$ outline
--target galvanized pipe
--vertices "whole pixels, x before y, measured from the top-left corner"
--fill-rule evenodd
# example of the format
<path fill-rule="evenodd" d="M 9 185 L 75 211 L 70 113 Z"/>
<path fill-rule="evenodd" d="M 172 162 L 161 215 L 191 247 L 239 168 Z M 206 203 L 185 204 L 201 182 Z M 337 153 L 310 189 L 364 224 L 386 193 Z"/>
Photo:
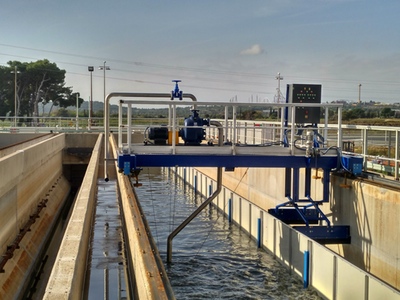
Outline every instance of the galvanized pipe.
<path fill-rule="evenodd" d="M 210 120 L 210 125 L 215 126 L 218 128 L 218 146 L 222 146 L 223 144 L 224 137 L 223 136 L 223 128 L 222 124 L 218 121 Z"/>
<path fill-rule="evenodd" d="M 108 175 L 107 166 L 108 162 L 109 142 L 110 120 L 109 121 L 110 116 L 109 105 L 111 98 L 115 97 L 138 98 L 166 98 L 170 99 L 171 95 L 170 93 L 138 93 L 118 92 L 114 92 L 109 94 L 105 97 L 104 104 L 104 120 L 105 142 L 104 151 L 105 151 L 104 155 L 105 159 L 104 168 L 104 175 L 106 183 L 109 180 Z M 197 102 L 197 98 L 192 94 L 183 94 L 182 97 L 185 98 L 189 98 L 193 101 Z M 196 109 L 196 105 L 193 105 L 194 109 Z"/>
<path fill-rule="evenodd" d="M 182 230 L 205 208 L 215 199 L 222 189 L 222 167 L 218 167 L 217 170 L 217 188 L 215 192 L 196 209 L 184 222 L 180 225 L 168 236 L 167 245 L 167 262 L 170 263 L 172 262 L 172 241 L 175 236 Z"/>

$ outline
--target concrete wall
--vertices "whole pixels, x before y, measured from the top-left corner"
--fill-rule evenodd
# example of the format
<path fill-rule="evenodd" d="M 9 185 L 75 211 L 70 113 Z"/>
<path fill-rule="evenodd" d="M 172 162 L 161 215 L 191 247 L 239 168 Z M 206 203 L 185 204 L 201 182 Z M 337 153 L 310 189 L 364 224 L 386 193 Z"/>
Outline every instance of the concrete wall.
<path fill-rule="evenodd" d="M 229 214 L 228 208 L 232 207 L 232 220 L 255 239 L 260 239 L 260 244 L 270 252 L 293 272 L 304 277 L 304 252 L 308 251 L 310 256 L 309 271 L 309 282 L 311 286 L 317 289 L 321 296 L 327 299 L 400 299 L 400 292 L 383 283 L 368 273 L 355 266 L 330 249 L 313 241 L 272 216 L 253 202 L 242 197 L 231 189 L 224 187 L 222 191 L 212 203 L 227 215 Z M 214 170 L 208 169 L 197 170 L 188 168 L 178 168 L 177 173 L 186 180 L 200 193 L 208 197 L 210 186 L 213 192 L 216 188 L 215 178 L 210 179 L 203 171 L 213 175 Z M 244 172 L 240 172 L 240 177 L 244 177 Z M 258 226 L 259 221 L 261 230 Z"/>
<path fill-rule="evenodd" d="M 4 133 L 0 132 L 0 148 L 7 147 L 16 144 L 22 143 L 40 137 L 47 136 L 50 134 L 38 133 Z"/>
<path fill-rule="evenodd" d="M 7 262 L 4 267 L 5 273 L 0 274 L 0 298 L 5 299 L 4 295 L 12 299 L 22 291 L 29 278 L 35 259 L 43 248 L 46 237 L 69 191 L 69 184 L 62 175 L 62 150 L 65 145 L 65 136 L 61 134 L 18 151 L 13 154 L 0 158 L 0 209 L 1 213 L 0 224 L 0 253 L 5 253 L 8 245 L 12 245 L 17 236 L 37 210 L 40 202 L 46 200 L 46 205 L 39 214 L 39 216 L 19 244 L 20 248 L 14 251 L 12 259 Z"/>
<path fill-rule="evenodd" d="M 68 224 L 47 285 L 43 299 L 81 299 L 84 288 L 85 276 L 86 271 L 89 245 L 92 228 L 92 219 L 95 207 L 95 200 L 97 189 L 97 185 L 99 161 L 101 157 L 101 151 L 103 136 L 101 133 L 98 138 L 93 150 L 89 164 L 79 192 L 76 198 Z"/>
<path fill-rule="evenodd" d="M 328 247 L 349 261 L 362 269 L 371 273 L 396 288 L 400 290 L 400 229 L 399 225 L 400 215 L 400 191 L 393 190 L 372 185 L 359 180 L 346 180 L 347 188 L 343 187 L 345 182 L 343 178 L 331 175 L 330 202 L 325 204 L 321 208 L 329 217 L 333 224 L 342 225 L 350 225 L 352 241 L 350 245 L 332 245 Z M 237 194 L 244 199 L 250 200 L 252 204 L 256 205 L 262 209 L 267 210 L 288 200 L 284 197 L 284 169 L 262 169 L 238 168 L 233 172 L 224 172 L 223 179 L 224 186 Z M 312 199 L 317 200 L 322 199 L 322 178 L 311 180 Z M 216 178 L 216 168 L 198 168 L 200 172 L 214 179 Z M 304 195 L 303 179 L 300 184 L 300 196 Z M 317 174 L 322 177 L 322 172 Z"/>
<path fill-rule="evenodd" d="M 351 228 L 352 241 L 351 245 L 343 245 L 331 246 L 329 247 L 359 267 L 375 275 L 400 290 L 400 192 L 397 190 L 393 190 L 375 185 L 369 184 L 360 180 L 347 180 L 346 183 L 350 188 L 341 188 L 345 183 L 343 178 L 337 177 L 332 177 L 331 201 L 330 206 L 333 220 L 342 223 L 347 223 Z"/>
<path fill-rule="evenodd" d="M 49 138 L 56 134 L 5 134 L 0 133 L 0 149 L 0 158 L 14 153 L 19 150 L 23 150 L 23 149 L 36 144 Z"/>
<path fill-rule="evenodd" d="M 4 252 L 7 246 L 14 238 L 16 233 L 29 218 L 29 215 L 33 213 L 42 196 L 51 186 L 62 173 L 62 150 L 65 144 L 65 135 L 59 135 L 38 144 L 4 157 L 0 159 L 0 207 L 2 214 L 2 218 L 0 218 L 0 228 L 2 228 L 0 235 L 0 251 Z"/>

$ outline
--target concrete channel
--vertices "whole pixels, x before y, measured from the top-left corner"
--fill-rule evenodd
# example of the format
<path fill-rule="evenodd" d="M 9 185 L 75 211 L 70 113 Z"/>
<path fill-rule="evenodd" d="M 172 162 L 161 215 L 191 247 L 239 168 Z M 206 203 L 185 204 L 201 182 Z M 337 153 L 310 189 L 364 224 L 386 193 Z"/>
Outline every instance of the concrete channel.
<path fill-rule="evenodd" d="M 43 299 L 83 299 L 86 286 L 87 267 L 90 254 L 90 240 L 92 235 L 93 217 L 96 206 L 97 185 L 99 178 L 105 178 L 101 172 L 103 163 L 102 157 L 103 134 L 76 134 L 52 133 L 47 135 L 37 134 L 25 135 L 7 134 L 3 136 L 2 141 L 7 140 L 0 151 L 0 175 L 2 179 L 0 186 L 0 208 L 2 212 L 0 238 L 2 254 L 0 280 L 0 299 L 20 299 L 35 293 L 31 286 L 42 270 L 46 251 L 66 203 L 72 201 L 70 195 L 76 195 L 66 228 L 43 295 Z M 130 230 L 124 232 L 124 238 L 131 249 L 127 249 L 127 270 L 131 272 L 130 281 L 125 284 L 133 289 L 130 298 L 141 299 L 172 299 L 173 294 L 162 266 L 156 256 L 158 251 L 152 246 L 151 237 L 143 220 L 139 207 L 135 206 L 135 196 L 129 179 L 114 171 L 110 171 L 112 178 L 118 182 L 117 192 L 121 200 L 120 205 L 124 206 L 124 222 Z M 111 166 L 115 163 L 109 160 Z"/>
<path fill-rule="evenodd" d="M 22 299 L 42 262 L 42 257 L 63 208 L 69 200 L 71 192 L 76 195 L 70 215 L 44 294 L 43 299 L 82 299 L 84 295 L 86 275 L 98 180 L 103 177 L 103 134 L 76 134 L 53 133 L 45 135 L 35 134 L 30 136 L 8 133 L 3 140 L 10 136 L 8 146 L 1 144 L 0 157 L 0 208 L 2 215 L 0 219 L 0 250 L 3 254 L 0 266 L 0 299 Z M 336 245 L 325 247 L 313 243 L 266 213 L 267 209 L 280 203 L 282 184 L 279 180 L 284 174 L 273 170 L 253 170 L 239 169 L 233 173 L 223 173 L 224 193 L 214 203 L 221 208 L 227 207 L 226 203 L 231 197 L 233 208 L 233 219 L 250 235 L 257 236 L 257 220 L 261 220 L 263 231 L 261 244 L 285 263 L 292 272 L 302 275 L 301 269 L 304 251 L 308 250 L 311 254 L 311 284 L 327 298 L 337 299 L 354 289 L 355 284 L 360 287 L 360 299 L 384 296 L 388 299 L 399 299 L 400 281 L 398 219 L 400 214 L 399 191 L 375 186 L 358 179 L 352 181 L 333 176 L 331 183 L 332 202 L 323 209 L 336 222 L 350 225 L 352 229 L 352 244 L 346 246 Z M 127 254 L 126 266 L 132 280 L 126 284 L 132 287 L 132 299 L 174 299 L 173 293 L 147 224 L 137 200 L 129 178 L 118 172 L 112 153 L 116 153 L 116 144 L 112 135 L 110 141 L 109 178 L 117 182 Z M 215 190 L 215 171 L 206 168 L 201 170 L 190 169 L 185 177 L 181 168 L 178 173 L 193 185 L 196 177 L 202 193 L 207 194 L 210 188 Z M 320 183 L 315 181 L 316 194 L 321 192 Z M 345 182 L 351 188 L 341 188 Z M 376 277 L 383 279 L 387 284 L 380 282 Z M 359 267 L 354 269 L 348 261 Z"/>
<path fill-rule="evenodd" d="M 283 196 L 279 194 L 283 189 L 282 183 L 277 178 L 283 178 L 284 172 L 278 169 L 238 169 L 234 172 L 225 172 L 223 179 L 224 186 L 223 190 L 213 203 L 219 209 L 229 218 L 258 242 L 260 247 L 264 248 L 285 265 L 293 272 L 304 278 L 304 255 L 306 251 L 309 255 L 309 284 L 319 292 L 325 299 L 400 299 L 399 284 L 399 250 L 398 219 L 400 206 L 399 189 L 391 189 L 365 182 L 359 179 L 348 179 L 332 175 L 331 202 L 323 208 L 335 224 L 351 224 L 352 243 L 348 245 L 342 244 L 322 245 L 310 239 L 268 213 L 268 209 L 280 203 Z M 176 168 L 176 173 L 199 193 L 205 196 L 217 189 L 217 171 L 213 168 L 181 168 Z M 316 193 L 320 193 L 317 179 L 314 184 Z"/>

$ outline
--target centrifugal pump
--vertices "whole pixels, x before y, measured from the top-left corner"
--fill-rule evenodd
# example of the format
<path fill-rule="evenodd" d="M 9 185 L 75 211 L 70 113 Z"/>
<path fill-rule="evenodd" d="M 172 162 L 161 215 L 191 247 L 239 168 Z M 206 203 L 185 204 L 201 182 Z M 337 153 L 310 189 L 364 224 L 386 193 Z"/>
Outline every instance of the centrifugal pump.
<path fill-rule="evenodd" d="M 210 126 L 210 119 L 203 119 L 199 117 L 198 110 L 194 109 L 190 111 L 193 113 L 187 118 L 185 118 L 184 124 L 184 128 L 181 128 L 179 132 L 179 136 L 183 139 L 186 145 L 198 145 L 204 140 L 206 135 L 205 130 L 203 126 Z"/>

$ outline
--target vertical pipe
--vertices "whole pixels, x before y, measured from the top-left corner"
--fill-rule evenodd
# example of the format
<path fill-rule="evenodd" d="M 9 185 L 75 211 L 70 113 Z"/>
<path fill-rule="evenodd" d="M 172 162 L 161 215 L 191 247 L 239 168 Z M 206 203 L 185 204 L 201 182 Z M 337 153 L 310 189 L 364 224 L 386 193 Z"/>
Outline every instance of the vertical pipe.
<path fill-rule="evenodd" d="M 363 134 L 363 147 L 362 151 L 363 159 L 363 165 L 365 172 L 367 169 L 367 164 L 368 146 L 368 140 L 367 142 L 368 137 L 368 133 L 367 129 L 364 129 L 362 130 Z"/>
<path fill-rule="evenodd" d="M 239 198 L 239 205 L 238 209 L 239 219 L 239 227 L 242 227 L 242 198 Z"/>
<path fill-rule="evenodd" d="M 293 201 L 296 202 L 299 200 L 299 168 L 293 168 L 293 188 L 292 193 Z"/>
<path fill-rule="evenodd" d="M 366 274 L 364 278 L 365 278 L 364 281 L 364 299 L 368 300 L 369 298 L 369 292 L 370 288 L 369 283 L 369 276 Z"/>
<path fill-rule="evenodd" d="M 253 123 L 253 146 L 255 143 L 256 138 L 255 140 L 256 133 L 256 123 Z M 261 139 L 261 143 L 263 143 L 263 137 L 261 134 L 261 138 L 259 139 Z"/>
<path fill-rule="evenodd" d="M 232 212 L 233 212 L 232 209 L 232 198 L 229 198 L 228 201 L 228 219 L 229 223 L 232 223 L 232 217 L 233 219 Z"/>
<path fill-rule="evenodd" d="M 244 125 L 245 126 L 244 131 L 244 144 L 247 144 L 247 122 L 245 122 Z"/>
<path fill-rule="evenodd" d="M 311 196 L 311 168 L 306 168 L 305 171 L 305 197 L 307 197 Z"/>
<path fill-rule="evenodd" d="M 127 126 L 128 124 L 127 131 L 127 141 L 129 152 L 130 155 L 131 151 L 131 136 L 132 128 L 131 123 L 132 105 L 131 103 L 128 104 L 127 119 Z"/>
<path fill-rule="evenodd" d="M 15 111 L 14 112 L 14 127 L 18 126 L 17 125 L 17 72 L 18 74 L 17 66 L 15 66 L 14 69 L 14 107 Z"/>
<path fill-rule="evenodd" d="M 186 174 L 186 170 L 187 171 L 185 167 L 183 169 L 183 175 L 184 187 L 186 187 L 186 183 L 187 179 L 186 176 L 187 178 Z"/>
<path fill-rule="evenodd" d="M 286 111 L 285 107 L 282 106 L 280 109 L 281 119 L 281 129 L 280 140 L 282 141 L 284 140 L 284 136 L 285 128 L 284 129 L 285 123 L 285 119 L 284 114 L 285 116 L 285 109 Z"/>
<path fill-rule="evenodd" d="M 122 295 L 121 291 L 122 289 L 121 282 L 121 270 L 122 269 L 118 268 L 118 287 L 117 296 L 117 300 L 121 300 L 121 293 Z"/>
<path fill-rule="evenodd" d="M 260 248 L 261 248 L 262 238 L 262 223 L 261 218 L 258 218 L 257 223 L 257 247 Z"/>
<path fill-rule="evenodd" d="M 119 110 L 118 119 L 118 145 L 119 151 L 121 151 L 123 147 L 122 134 L 123 127 L 124 127 L 122 115 L 123 112 L 122 107 L 122 100 L 120 100 L 119 103 L 119 107 L 118 112 Z"/>
<path fill-rule="evenodd" d="M 291 168 L 285 168 L 285 197 L 290 197 L 291 195 Z"/>
<path fill-rule="evenodd" d="M 109 103 L 110 97 L 106 97 L 104 101 L 104 131 L 105 129 L 104 135 L 105 133 L 104 140 L 104 177 L 106 182 L 108 182 L 109 181 L 107 167 L 108 161 L 107 163 L 108 158 L 109 142 L 109 117 Z"/>
<path fill-rule="evenodd" d="M 332 299 L 335 300 L 337 299 L 337 290 L 338 286 L 337 281 L 338 283 L 338 277 L 337 279 L 338 272 L 337 267 L 338 269 L 337 262 L 337 257 L 335 254 L 333 257 L 333 292 Z"/>
<path fill-rule="evenodd" d="M 225 128 L 224 143 L 228 142 L 227 141 L 228 131 L 228 106 L 225 106 Z"/>
<path fill-rule="evenodd" d="M 274 259 L 276 258 L 276 254 L 277 250 L 276 247 L 277 231 L 277 219 L 274 218 L 273 221 L 273 255 Z"/>
<path fill-rule="evenodd" d="M 342 123 L 342 107 L 338 107 L 338 129 L 337 134 L 338 138 L 337 143 L 337 147 L 341 148 L 342 146 L 342 131 L 341 127 Z"/>
<path fill-rule="evenodd" d="M 247 219 L 248 221 L 249 235 L 252 236 L 253 234 L 252 227 L 252 205 L 249 201 L 247 204 L 248 204 L 248 215 Z M 256 233 L 254 235 L 255 236 L 258 234 Z"/>
<path fill-rule="evenodd" d="M 171 115 L 172 105 L 169 105 L 168 108 L 168 129 L 169 131 L 172 130 L 171 125 L 172 127 Z"/>
<path fill-rule="evenodd" d="M 323 172 L 324 172 L 323 179 L 323 202 L 329 202 L 329 190 L 330 174 L 330 170 L 328 169 L 324 169 Z"/>
<path fill-rule="evenodd" d="M 234 144 L 235 146 L 237 140 L 236 137 L 237 131 L 236 133 L 237 127 L 237 118 L 236 120 L 237 114 L 237 107 L 235 106 L 233 106 L 233 126 L 232 124 L 233 130 L 232 128 L 233 132 L 233 135 L 231 141 L 232 139 L 232 145 L 234 148 Z"/>
<path fill-rule="evenodd" d="M 327 143 L 328 135 L 328 125 L 329 113 L 329 109 L 327 105 L 325 108 L 325 119 L 324 136 L 324 147 Z"/>
<path fill-rule="evenodd" d="M 173 107 L 172 128 L 172 154 L 175 154 L 176 148 L 176 133 L 175 135 L 176 129 L 176 105 L 173 106 Z"/>
<path fill-rule="evenodd" d="M 397 129 L 395 132 L 395 180 L 399 180 L 399 132 Z"/>
<path fill-rule="evenodd" d="M 209 185 L 209 190 L 208 197 L 211 197 L 212 193 L 212 184 Z M 211 213 L 212 204 L 210 201 L 209 206 L 210 211 Z"/>
<path fill-rule="evenodd" d="M 79 97 L 77 92 L 76 97 L 76 130 L 79 130 Z"/>
<path fill-rule="evenodd" d="M 294 145 L 295 127 L 295 111 L 296 107 L 294 106 L 292 106 L 291 109 L 291 139 L 290 144 L 291 154 L 294 155 Z"/>
<path fill-rule="evenodd" d="M 104 270 L 104 282 L 103 293 L 104 293 L 103 297 L 104 300 L 108 300 L 109 298 L 109 271 L 107 266 Z"/>
<path fill-rule="evenodd" d="M 304 251 L 304 257 L 303 274 L 303 287 L 306 288 L 309 286 L 309 251 Z"/>
<path fill-rule="evenodd" d="M 93 114 L 93 90 L 92 75 L 93 71 L 90 71 L 90 98 L 89 105 L 90 103 L 89 116 L 89 130 L 91 129 L 92 119 L 94 117 Z M 92 70 L 94 70 L 93 68 Z"/>

